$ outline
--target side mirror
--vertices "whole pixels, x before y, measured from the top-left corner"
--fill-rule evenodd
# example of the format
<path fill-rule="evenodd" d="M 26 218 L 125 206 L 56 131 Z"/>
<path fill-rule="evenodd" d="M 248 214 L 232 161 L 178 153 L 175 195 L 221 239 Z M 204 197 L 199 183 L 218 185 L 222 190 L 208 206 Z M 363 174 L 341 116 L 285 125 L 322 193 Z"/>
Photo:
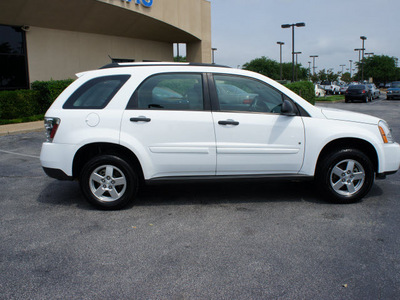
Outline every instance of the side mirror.
<path fill-rule="evenodd" d="M 284 100 L 283 101 L 281 110 L 281 114 L 288 116 L 295 116 L 297 115 L 296 110 L 292 102 L 286 99 Z"/>

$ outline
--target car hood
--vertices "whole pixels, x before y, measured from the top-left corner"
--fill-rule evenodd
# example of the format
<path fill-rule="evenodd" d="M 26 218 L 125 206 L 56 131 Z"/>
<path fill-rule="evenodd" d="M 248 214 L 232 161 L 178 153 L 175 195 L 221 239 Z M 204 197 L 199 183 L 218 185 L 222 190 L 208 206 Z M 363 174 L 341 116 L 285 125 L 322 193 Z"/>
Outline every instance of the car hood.
<path fill-rule="evenodd" d="M 387 91 L 399 91 L 400 89 L 400 88 L 388 88 Z"/>
<path fill-rule="evenodd" d="M 380 120 L 380 119 L 373 116 L 368 115 L 360 113 L 351 112 L 349 111 L 336 109 L 328 108 L 324 108 L 320 110 L 326 118 L 334 120 L 347 121 L 361 123 L 376 125 Z"/>

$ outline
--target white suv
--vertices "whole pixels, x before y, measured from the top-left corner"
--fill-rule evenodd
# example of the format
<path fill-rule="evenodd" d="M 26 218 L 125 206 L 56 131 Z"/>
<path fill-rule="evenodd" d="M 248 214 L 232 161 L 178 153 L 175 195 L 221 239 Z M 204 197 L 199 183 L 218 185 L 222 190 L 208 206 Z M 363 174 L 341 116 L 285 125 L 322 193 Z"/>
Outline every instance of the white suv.
<path fill-rule="evenodd" d="M 345 203 L 355 202 L 368 193 L 376 176 L 383 177 L 398 170 L 400 162 L 400 146 L 393 141 L 390 128 L 385 121 L 371 116 L 339 110 L 321 109 L 312 105 L 288 89 L 268 78 L 256 73 L 219 66 L 171 63 L 122 63 L 107 65 L 101 69 L 77 74 L 78 78 L 59 96 L 47 112 L 45 118 L 47 141 L 42 145 L 41 160 L 43 168 L 49 176 L 59 179 L 78 179 L 83 193 L 89 202 L 101 208 L 112 209 L 120 208 L 133 201 L 141 182 L 166 180 L 257 178 L 316 179 L 318 185 L 334 202 Z"/>

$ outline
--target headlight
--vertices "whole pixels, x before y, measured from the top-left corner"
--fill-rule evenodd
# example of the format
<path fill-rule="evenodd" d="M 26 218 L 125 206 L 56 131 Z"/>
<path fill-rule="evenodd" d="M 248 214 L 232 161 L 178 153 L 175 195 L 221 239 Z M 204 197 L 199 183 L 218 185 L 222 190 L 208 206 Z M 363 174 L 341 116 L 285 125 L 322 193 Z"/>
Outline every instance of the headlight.
<path fill-rule="evenodd" d="M 391 130 L 389 126 L 385 121 L 381 120 L 380 122 L 379 120 L 378 126 L 380 133 L 384 143 L 392 143 L 394 142 L 393 139 L 391 132 Z"/>
<path fill-rule="evenodd" d="M 387 94 L 392 94 L 392 91 L 387 91 Z"/>

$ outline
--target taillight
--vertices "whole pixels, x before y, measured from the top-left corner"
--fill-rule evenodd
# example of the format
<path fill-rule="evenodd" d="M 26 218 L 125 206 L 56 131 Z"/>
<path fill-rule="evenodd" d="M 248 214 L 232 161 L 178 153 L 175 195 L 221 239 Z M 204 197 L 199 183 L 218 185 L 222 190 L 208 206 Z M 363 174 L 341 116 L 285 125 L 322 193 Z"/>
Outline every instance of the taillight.
<path fill-rule="evenodd" d="M 367 91 L 363 90 L 362 93 L 365 94 L 366 92 Z"/>
<path fill-rule="evenodd" d="M 57 118 L 48 117 L 44 118 L 44 124 L 46 131 L 47 142 L 52 142 L 56 133 L 60 123 L 60 119 L 58 118 Z"/>

